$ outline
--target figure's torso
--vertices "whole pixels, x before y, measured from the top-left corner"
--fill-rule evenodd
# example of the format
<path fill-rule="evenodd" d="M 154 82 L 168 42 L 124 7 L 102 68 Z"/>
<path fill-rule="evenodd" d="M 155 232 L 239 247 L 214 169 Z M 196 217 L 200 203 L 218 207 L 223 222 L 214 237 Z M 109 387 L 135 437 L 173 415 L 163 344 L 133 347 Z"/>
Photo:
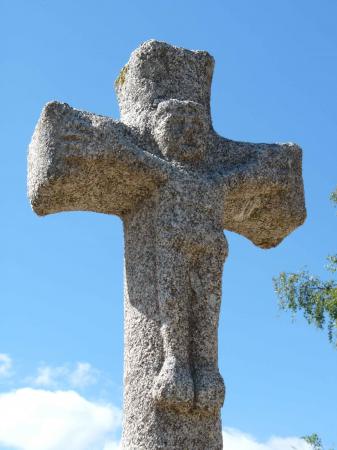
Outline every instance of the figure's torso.
<path fill-rule="evenodd" d="M 171 180 L 160 188 L 157 199 L 157 203 L 155 216 L 157 235 L 157 239 L 165 239 L 177 241 L 181 244 L 193 245 L 205 247 L 212 247 L 224 241 L 223 231 L 218 219 L 219 211 L 221 204 L 218 200 L 219 196 L 215 191 L 215 187 L 204 179 L 195 177 L 185 177 L 187 178 L 176 180 L 178 179 Z"/>

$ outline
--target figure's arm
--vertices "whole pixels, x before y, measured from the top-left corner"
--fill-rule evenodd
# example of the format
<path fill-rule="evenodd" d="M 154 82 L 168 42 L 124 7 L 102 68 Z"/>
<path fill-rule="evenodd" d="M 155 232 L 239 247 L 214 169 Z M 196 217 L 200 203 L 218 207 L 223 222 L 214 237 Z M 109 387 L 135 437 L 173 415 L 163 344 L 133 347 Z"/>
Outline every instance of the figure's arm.
<path fill-rule="evenodd" d="M 223 209 L 223 227 L 246 236 L 255 244 L 263 248 L 269 248 L 278 245 L 287 235 L 304 222 L 306 215 L 302 174 L 302 149 L 295 144 L 252 144 L 230 141 L 223 138 L 219 148 L 224 156 L 224 170 L 221 179 L 224 200 Z"/>
<path fill-rule="evenodd" d="M 166 180 L 165 161 L 139 148 L 133 141 L 129 130 L 125 125 L 110 118 L 76 110 L 64 103 L 52 102 L 45 106 L 37 125 L 29 149 L 29 195 L 34 210 L 40 215 L 69 210 L 84 210 L 123 215 L 137 203 L 152 192 L 158 184 Z"/>

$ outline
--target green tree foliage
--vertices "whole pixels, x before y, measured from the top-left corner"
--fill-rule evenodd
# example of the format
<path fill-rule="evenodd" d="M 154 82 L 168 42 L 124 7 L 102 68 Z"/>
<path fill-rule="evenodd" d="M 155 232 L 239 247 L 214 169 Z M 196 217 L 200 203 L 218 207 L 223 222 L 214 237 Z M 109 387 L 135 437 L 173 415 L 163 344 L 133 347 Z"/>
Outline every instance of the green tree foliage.
<path fill-rule="evenodd" d="M 337 204 L 337 188 L 331 195 L 330 197 L 331 199 L 335 204 L 336 206 Z"/>
<path fill-rule="evenodd" d="M 306 270 L 296 273 L 289 273 L 283 272 L 277 277 L 273 279 L 275 290 L 279 299 L 279 305 L 282 310 L 289 310 L 294 317 L 300 310 L 308 323 L 314 325 L 318 328 L 327 330 L 329 341 L 337 347 L 337 283 L 335 275 L 337 271 L 337 254 L 328 256 L 328 263 L 326 268 L 330 273 L 330 279 L 326 280 L 322 280 L 318 277 L 313 275 Z M 337 188 L 331 195 L 331 199 L 337 207 Z"/>
<path fill-rule="evenodd" d="M 324 448 L 322 442 L 322 441 L 319 436 L 315 433 L 308 436 L 305 436 L 301 439 L 303 439 L 309 444 L 310 444 L 313 450 L 324 450 Z M 328 449 L 331 450 L 335 450 L 332 448 Z"/>
<path fill-rule="evenodd" d="M 303 438 L 306 442 L 312 446 L 313 450 L 323 450 L 322 442 L 319 436 L 315 433 L 309 436 L 304 436 Z"/>

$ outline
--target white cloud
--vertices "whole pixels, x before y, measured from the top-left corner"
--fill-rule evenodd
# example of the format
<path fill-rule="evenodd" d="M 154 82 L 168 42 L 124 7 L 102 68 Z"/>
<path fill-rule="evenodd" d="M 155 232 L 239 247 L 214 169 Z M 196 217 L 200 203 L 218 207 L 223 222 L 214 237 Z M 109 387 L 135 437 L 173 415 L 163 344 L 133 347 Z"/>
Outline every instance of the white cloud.
<path fill-rule="evenodd" d="M 68 370 L 67 368 L 62 366 L 58 367 L 43 366 L 38 368 L 38 372 L 37 376 L 33 381 L 34 385 L 45 387 L 53 387 L 57 386 L 60 380 L 66 376 L 67 376 Z"/>
<path fill-rule="evenodd" d="M 114 432 L 121 426 L 121 413 L 117 408 L 110 405 L 103 405 L 88 401 L 74 391 L 51 391 L 28 388 L 18 389 L 18 390 L 0 395 L 0 444 L 9 446 L 21 450 L 102 450 L 118 450 L 118 444 L 113 439 Z"/>
<path fill-rule="evenodd" d="M 9 376 L 11 371 L 12 365 L 12 360 L 8 354 L 0 353 L 0 377 L 5 377 Z"/>
<path fill-rule="evenodd" d="M 99 374 L 98 370 L 94 368 L 88 363 L 82 362 L 78 362 L 74 371 L 69 374 L 69 378 L 70 384 L 74 387 L 85 387 L 96 383 Z"/>
<path fill-rule="evenodd" d="M 121 445 L 118 443 L 114 441 L 109 441 L 111 442 L 107 442 L 104 447 L 103 450 L 121 450 Z"/>
<path fill-rule="evenodd" d="M 272 437 L 266 443 L 259 442 L 251 436 L 233 428 L 225 428 L 223 431 L 223 447 L 233 450 L 312 450 L 312 447 L 302 439 L 295 437 Z"/>
<path fill-rule="evenodd" d="M 52 367 L 47 365 L 39 367 L 37 375 L 32 381 L 34 385 L 44 387 L 55 388 L 60 386 L 66 384 L 74 388 L 83 388 L 96 383 L 99 377 L 99 371 L 93 367 L 90 363 L 84 362 L 78 362 L 72 370 L 68 365 Z"/>

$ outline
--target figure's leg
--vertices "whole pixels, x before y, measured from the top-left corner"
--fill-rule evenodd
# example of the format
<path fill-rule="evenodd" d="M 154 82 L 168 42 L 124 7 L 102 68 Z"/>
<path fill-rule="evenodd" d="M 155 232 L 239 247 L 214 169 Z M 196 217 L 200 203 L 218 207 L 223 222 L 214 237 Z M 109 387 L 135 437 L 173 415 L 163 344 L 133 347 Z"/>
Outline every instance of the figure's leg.
<path fill-rule="evenodd" d="M 218 325 L 221 301 L 221 280 L 224 261 L 228 252 L 227 241 L 221 237 L 214 242 L 214 248 L 208 246 L 198 259 L 195 267 L 190 273 L 191 286 L 194 293 L 191 307 L 193 324 L 192 328 L 191 343 L 193 367 L 193 375 L 195 387 L 195 408 L 210 413 L 214 412 L 221 408 L 223 404 L 225 392 L 225 388 L 223 380 L 219 372 L 218 365 Z"/>
<path fill-rule="evenodd" d="M 159 245 L 157 252 L 157 277 L 158 295 L 161 323 L 161 333 L 163 341 L 164 360 L 163 365 L 153 387 L 153 396 L 160 406 L 174 408 L 183 411 L 191 409 L 193 405 L 194 389 L 190 366 L 189 345 L 190 341 L 189 334 L 189 304 L 190 298 L 188 272 L 185 259 L 181 252 L 171 246 Z"/>

